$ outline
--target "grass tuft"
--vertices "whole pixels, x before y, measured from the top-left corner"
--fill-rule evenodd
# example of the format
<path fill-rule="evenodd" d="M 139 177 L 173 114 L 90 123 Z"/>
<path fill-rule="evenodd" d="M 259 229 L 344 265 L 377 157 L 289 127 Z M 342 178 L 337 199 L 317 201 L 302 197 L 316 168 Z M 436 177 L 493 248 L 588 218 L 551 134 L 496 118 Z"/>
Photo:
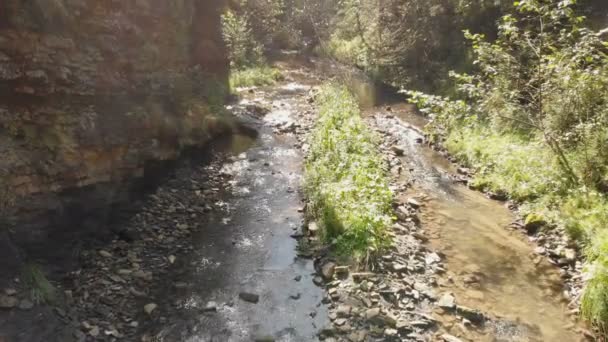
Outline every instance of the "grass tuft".
<path fill-rule="evenodd" d="M 321 224 L 324 239 L 329 242 L 336 242 L 337 250 L 339 254 L 352 256 L 360 260 L 387 246 L 390 240 L 386 233 L 386 229 L 393 221 L 391 204 L 392 196 L 384 169 L 384 163 L 378 149 L 378 139 L 362 120 L 357 102 L 345 87 L 334 85 L 324 85 L 317 100 L 319 107 L 319 119 L 312 134 L 311 148 L 306 165 L 306 192 L 310 202 L 310 215 Z"/>
<path fill-rule="evenodd" d="M 57 292 L 55 288 L 46 277 L 40 268 L 36 265 L 31 263 L 25 265 L 22 271 L 22 278 L 26 286 L 30 289 L 32 301 L 38 304 L 42 303 L 51 304 L 55 304 L 57 300 Z"/>
<path fill-rule="evenodd" d="M 233 70 L 230 76 L 230 86 L 233 90 L 239 87 L 245 87 L 260 86 L 271 85 L 282 79 L 283 77 L 281 73 L 278 69 L 267 66 L 260 66 L 256 67 L 253 67 L 240 70 Z"/>

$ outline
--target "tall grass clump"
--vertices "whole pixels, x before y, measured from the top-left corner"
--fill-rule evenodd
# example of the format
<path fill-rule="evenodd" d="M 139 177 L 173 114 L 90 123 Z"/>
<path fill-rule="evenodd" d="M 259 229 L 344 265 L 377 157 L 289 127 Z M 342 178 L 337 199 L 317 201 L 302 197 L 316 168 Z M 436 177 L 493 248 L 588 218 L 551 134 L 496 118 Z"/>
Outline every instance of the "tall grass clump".
<path fill-rule="evenodd" d="M 454 100 L 410 91 L 411 100 L 432 118 L 429 128 L 435 141 L 441 143 L 462 162 L 473 167 L 477 172 L 474 182 L 482 189 L 504 192 L 520 203 L 527 222 L 549 222 L 545 228 L 562 227 L 580 246 L 586 257 L 586 282 L 581 304 L 582 316 L 606 336 L 608 320 L 608 173 L 608 102 L 603 94 L 608 93 L 608 45 L 603 34 L 583 26 L 584 19 L 576 14 L 575 0 L 523 0 L 515 3 L 516 13 L 504 17 L 499 27 L 498 39 L 490 43 L 480 34 L 464 33 L 472 44 L 477 70 L 471 75 L 451 73 L 459 86 L 460 97 Z"/>
<path fill-rule="evenodd" d="M 319 119 L 312 134 L 311 149 L 306 161 L 305 186 L 310 205 L 309 214 L 321 225 L 324 239 L 329 242 L 335 242 L 339 254 L 352 255 L 356 259 L 364 258 L 385 247 L 389 241 L 386 230 L 393 220 L 391 203 L 392 195 L 384 169 L 384 163 L 379 151 L 377 138 L 362 120 L 357 102 L 345 87 L 331 84 L 323 86 L 318 97 Z"/>
<path fill-rule="evenodd" d="M 283 77 L 281 73 L 278 69 L 264 65 L 262 66 L 252 67 L 240 70 L 232 70 L 230 77 L 230 88 L 235 89 L 239 87 L 245 87 L 262 86 L 271 85 L 282 79 Z"/>
<path fill-rule="evenodd" d="M 31 263 L 27 263 L 22 270 L 22 278 L 25 284 L 31 290 L 31 299 L 36 303 L 56 304 L 58 298 L 56 289 L 45 276 L 40 267 Z"/>

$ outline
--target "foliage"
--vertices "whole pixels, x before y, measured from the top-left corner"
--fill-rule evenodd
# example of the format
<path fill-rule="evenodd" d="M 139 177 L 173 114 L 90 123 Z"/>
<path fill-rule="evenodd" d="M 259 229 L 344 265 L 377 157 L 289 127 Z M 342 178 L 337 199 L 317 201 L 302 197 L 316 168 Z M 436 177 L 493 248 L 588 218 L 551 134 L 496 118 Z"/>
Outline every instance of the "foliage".
<path fill-rule="evenodd" d="M 392 197 L 384 170 L 384 164 L 377 147 L 377 138 L 364 123 L 360 116 L 360 110 L 353 96 L 344 87 L 333 85 L 324 85 L 318 98 L 320 117 L 312 134 L 311 149 L 306 164 L 306 192 L 310 201 L 310 213 L 324 228 L 324 235 L 327 240 L 335 240 L 339 252 L 343 254 L 352 254 L 357 258 L 365 257 L 387 245 L 389 238 L 386 233 L 386 228 L 392 223 L 391 204 Z"/>
<path fill-rule="evenodd" d="M 222 17 L 222 30 L 224 39 L 228 48 L 230 61 L 232 69 L 240 69 L 248 67 L 260 65 L 265 62 L 262 45 L 254 39 L 247 15 L 238 15 L 231 11 L 227 11 Z"/>
<path fill-rule="evenodd" d="M 230 85 L 231 89 L 235 89 L 238 87 L 245 87 L 258 86 L 271 85 L 282 79 L 282 73 L 277 69 L 266 66 L 261 66 L 259 67 L 254 67 L 242 70 L 236 70 L 231 73 L 230 78 Z"/>
<path fill-rule="evenodd" d="M 325 27 L 319 23 L 316 32 L 324 43 L 319 51 L 343 62 L 356 66 L 390 83 L 397 85 L 429 90 L 448 89 L 446 74 L 449 69 L 468 70 L 470 67 L 467 48 L 459 32 L 466 27 L 472 26 L 491 35 L 495 35 L 494 21 L 498 18 L 501 10 L 510 6 L 510 1 L 458 0 L 396 0 L 374 1 L 344 0 L 335 2 L 335 14 L 330 13 L 315 20 L 321 23 L 328 20 L 323 17 L 330 16 L 330 24 Z"/>
<path fill-rule="evenodd" d="M 608 94 L 608 70 L 607 43 L 601 40 L 601 35 L 585 27 L 583 18 L 577 15 L 575 0 L 523 0 L 515 2 L 516 13 L 504 16 L 500 24 L 496 41 L 488 42 L 483 35 L 465 32 L 466 38 L 472 43 L 477 71 L 470 75 L 452 73 L 461 95 L 458 101 L 409 91 L 411 101 L 417 104 L 431 117 L 430 129 L 436 142 L 443 143 L 457 158 L 477 169 L 476 184 L 491 191 L 503 191 L 522 204 L 530 214 L 542 210 L 558 225 L 563 225 L 569 233 L 587 247 L 587 266 L 589 278 L 583 300 L 582 315 L 603 330 L 608 319 L 607 254 L 608 201 L 605 196 L 608 186 L 608 157 L 605 147 L 608 143 L 608 101 L 601 94 Z"/>

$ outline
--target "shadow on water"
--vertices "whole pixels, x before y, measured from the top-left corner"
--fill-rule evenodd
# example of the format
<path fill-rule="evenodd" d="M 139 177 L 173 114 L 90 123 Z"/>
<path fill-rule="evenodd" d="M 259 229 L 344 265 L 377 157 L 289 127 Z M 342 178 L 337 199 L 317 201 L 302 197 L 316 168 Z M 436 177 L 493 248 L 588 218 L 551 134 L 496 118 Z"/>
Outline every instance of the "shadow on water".
<path fill-rule="evenodd" d="M 515 218 L 503 203 L 491 200 L 479 193 L 454 182 L 448 175 L 456 173 L 455 167 L 440 154 L 421 144 L 426 119 L 418 114 L 415 108 L 393 93 L 383 94 L 387 89 L 378 87 L 357 70 L 351 77 L 339 76 L 360 99 L 365 115 L 374 120 L 381 129 L 397 139 L 397 143 L 405 152 L 402 161 L 405 171 L 402 180 L 413 184 L 405 198 L 414 196 L 424 203 L 421 213 L 421 227 L 431 235 L 430 245 L 445 254 L 448 272 L 441 282 L 441 291 L 454 293 L 458 304 L 480 309 L 496 319 L 487 327 L 489 331 L 472 338 L 477 341 L 577 341 L 577 336 L 567 327 L 573 321 L 566 315 L 567 307 L 561 293 L 563 285 L 556 267 L 534 254 L 532 245 L 518 232 L 508 231 L 507 227 Z"/>

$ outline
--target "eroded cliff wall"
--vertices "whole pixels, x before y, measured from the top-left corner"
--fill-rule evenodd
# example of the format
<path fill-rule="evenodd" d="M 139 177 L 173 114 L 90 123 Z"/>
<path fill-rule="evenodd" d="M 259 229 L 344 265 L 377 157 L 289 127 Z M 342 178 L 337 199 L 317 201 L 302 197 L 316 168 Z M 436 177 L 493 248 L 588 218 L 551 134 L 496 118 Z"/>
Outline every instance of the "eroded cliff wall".
<path fill-rule="evenodd" d="M 2 0 L 0 7 L 0 202 L 13 201 L 20 218 L 28 218 L 16 226 L 13 233 L 26 239 L 37 240 L 46 238 L 44 230 L 28 229 L 28 225 L 42 226 L 48 213 L 66 211 L 66 192 L 90 187 L 117 186 L 123 182 L 143 175 L 146 162 L 176 158 L 183 147 L 203 144 L 224 127 L 216 114 L 227 87 L 228 64 L 221 37 L 220 12 L 223 5 L 221 0 Z M 100 191 L 97 196 L 111 196 L 108 191 Z M 77 197 L 71 196 L 71 201 L 82 201 Z"/>

